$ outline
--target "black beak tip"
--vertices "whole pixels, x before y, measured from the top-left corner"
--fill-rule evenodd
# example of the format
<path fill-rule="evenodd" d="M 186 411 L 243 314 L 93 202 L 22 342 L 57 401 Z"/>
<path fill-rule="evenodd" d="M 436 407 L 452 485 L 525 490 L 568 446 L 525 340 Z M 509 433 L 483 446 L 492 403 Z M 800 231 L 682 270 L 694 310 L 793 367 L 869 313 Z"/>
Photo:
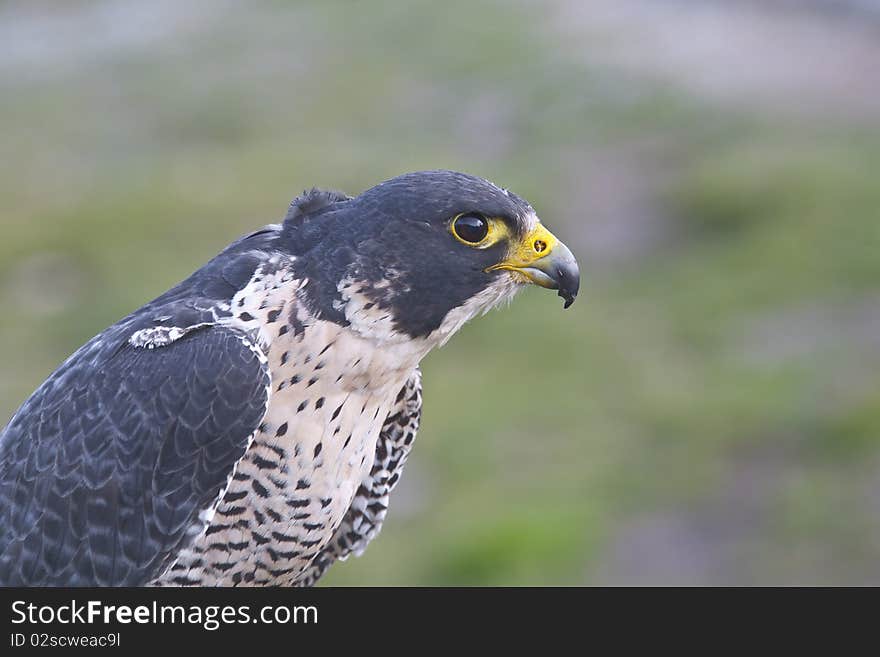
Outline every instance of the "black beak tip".
<path fill-rule="evenodd" d="M 575 264 L 571 267 L 561 267 L 557 270 L 558 292 L 558 296 L 564 300 L 564 309 L 568 309 L 574 302 L 578 294 L 580 279 L 579 272 Z"/>

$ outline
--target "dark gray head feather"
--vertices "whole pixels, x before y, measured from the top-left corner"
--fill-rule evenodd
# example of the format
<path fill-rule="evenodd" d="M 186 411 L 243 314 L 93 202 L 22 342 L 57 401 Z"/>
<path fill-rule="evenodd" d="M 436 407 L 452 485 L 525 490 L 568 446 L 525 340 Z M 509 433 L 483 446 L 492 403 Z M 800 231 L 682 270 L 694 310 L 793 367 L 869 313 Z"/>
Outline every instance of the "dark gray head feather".
<path fill-rule="evenodd" d="M 413 337 L 425 336 L 440 326 L 449 311 L 465 303 L 499 276 L 498 272 L 487 273 L 484 269 L 504 258 L 505 243 L 479 250 L 458 242 L 448 230 L 449 222 L 460 213 L 473 212 L 505 220 L 516 235 L 526 230 L 526 217 L 534 211 L 525 201 L 481 178 L 453 171 L 434 170 L 406 174 L 382 183 L 351 199 L 341 193 L 313 190 L 295 200 L 285 220 L 279 247 L 297 257 L 298 273 L 310 280 L 304 291 L 313 312 L 325 319 L 345 325 L 345 315 L 338 307 L 342 300 L 337 287 L 345 277 L 361 282 L 365 294 L 380 307 L 390 309 L 397 329 Z"/>

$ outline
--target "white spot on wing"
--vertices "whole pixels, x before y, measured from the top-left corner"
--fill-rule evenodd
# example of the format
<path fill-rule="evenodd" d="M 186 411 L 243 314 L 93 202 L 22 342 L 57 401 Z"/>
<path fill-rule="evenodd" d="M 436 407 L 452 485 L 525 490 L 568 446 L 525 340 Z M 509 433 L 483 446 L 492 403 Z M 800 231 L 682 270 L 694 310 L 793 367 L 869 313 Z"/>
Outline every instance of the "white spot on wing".
<path fill-rule="evenodd" d="M 209 323 L 202 323 L 186 327 L 162 326 L 148 328 L 137 331 L 129 338 L 129 344 L 137 348 L 153 349 L 163 347 L 173 343 L 189 333 L 200 328 L 206 327 L 212 325 Z"/>

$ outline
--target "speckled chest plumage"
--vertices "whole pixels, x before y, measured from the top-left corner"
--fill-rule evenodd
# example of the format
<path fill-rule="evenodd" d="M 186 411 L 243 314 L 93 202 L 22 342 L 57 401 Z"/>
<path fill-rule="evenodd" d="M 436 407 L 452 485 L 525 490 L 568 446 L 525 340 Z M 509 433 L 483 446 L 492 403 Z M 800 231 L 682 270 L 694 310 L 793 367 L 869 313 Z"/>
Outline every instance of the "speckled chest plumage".
<path fill-rule="evenodd" d="M 419 361 L 420 350 L 378 344 L 362 334 L 364 326 L 381 325 L 384 316 L 356 303 L 349 304 L 351 313 L 361 313 L 349 327 L 313 318 L 299 296 L 305 281 L 298 280 L 289 268 L 281 267 L 270 273 L 261 270 L 231 302 L 232 325 L 246 330 L 267 360 L 271 375 L 269 405 L 263 421 L 213 509 L 206 510 L 200 532 L 155 584 L 249 585 L 293 585 L 338 528 L 359 487 L 373 465 L 377 438 L 396 396 Z"/>

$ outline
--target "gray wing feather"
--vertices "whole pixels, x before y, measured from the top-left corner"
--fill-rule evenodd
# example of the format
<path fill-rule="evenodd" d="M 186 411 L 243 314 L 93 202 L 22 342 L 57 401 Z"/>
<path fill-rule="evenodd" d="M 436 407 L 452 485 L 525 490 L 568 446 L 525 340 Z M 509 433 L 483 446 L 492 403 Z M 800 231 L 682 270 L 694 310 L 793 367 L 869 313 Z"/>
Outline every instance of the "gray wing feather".
<path fill-rule="evenodd" d="M 239 331 L 217 327 L 201 328 L 160 349 L 138 349 L 126 341 L 132 322 L 110 329 L 75 354 L 31 396 L 0 434 L 0 585 L 143 585 L 159 573 L 193 534 L 200 512 L 213 505 L 266 411 L 270 378 L 266 365 Z"/>
<path fill-rule="evenodd" d="M 373 467 L 366 479 L 362 482 L 348 511 L 331 540 L 315 558 L 297 582 L 297 586 L 313 586 L 337 560 L 345 560 L 352 554 L 359 556 L 380 531 L 387 512 L 390 494 L 398 482 L 411 449 L 420 423 L 422 400 L 421 371 L 416 368 L 400 391 L 379 435 Z"/>

